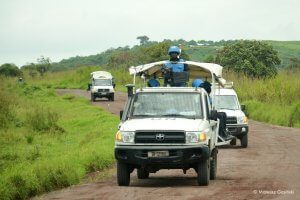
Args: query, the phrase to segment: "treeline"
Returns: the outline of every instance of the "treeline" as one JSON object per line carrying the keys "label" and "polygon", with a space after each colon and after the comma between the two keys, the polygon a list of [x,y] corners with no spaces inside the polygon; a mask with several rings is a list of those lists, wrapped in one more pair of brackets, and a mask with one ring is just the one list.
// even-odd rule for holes
{"label": "treeline", "polygon": [[[106,69],[123,69],[135,65],[168,59],[167,51],[170,45],[179,45],[182,49],[182,55],[183,59],[204,62],[214,62],[222,64],[227,68],[230,66],[238,72],[243,71],[248,71],[245,73],[252,76],[259,73],[257,71],[263,69],[261,76],[272,74],[274,75],[279,68],[299,69],[300,51],[300,42],[253,41],[245,40],[227,40],[215,41],[199,40],[197,41],[193,40],[187,41],[182,39],[176,40],[170,40],[166,39],[161,42],[154,41],[150,41],[147,36],[140,36],[136,38],[140,41],[140,45],[136,45],[132,47],[127,46],[109,49],[99,54],[87,56],[78,56],[65,59],[57,63],[53,63],[49,58],[41,57],[34,63],[30,63],[19,68],[15,65],[10,63],[3,64],[0,68],[0,74],[7,76],[21,76],[25,70],[31,77],[41,76],[48,71],[63,71],[84,66],[100,66]],[[249,54],[251,48],[256,51]],[[221,56],[226,54],[226,60]],[[230,52],[235,48],[234,53]]]}

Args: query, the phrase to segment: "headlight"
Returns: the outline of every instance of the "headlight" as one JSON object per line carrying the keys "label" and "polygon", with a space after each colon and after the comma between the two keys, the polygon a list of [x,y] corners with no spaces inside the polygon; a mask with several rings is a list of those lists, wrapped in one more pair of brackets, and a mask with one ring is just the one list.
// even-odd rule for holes
{"label": "headlight", "polygon": [[237,123],[240,124],[244,123],[248,123],[248,118],[245,116],[239,116],[241,117],[237,117]]}
{"label": "headlight", "polygon": [[187,133],[186,134],[186,143],[197,143],[198,141],[198,134],[195,132],[189,132]]}
{"label": "headlight", "polygon": [[202,132],[187,132],[186,135],[186,143],[195,143],[202,142],[206,141],[207,137],[207,133],[204,131]]}
{"label": "headlight", "polygon": [[135,136],[134,132],[124,132],[118,131],[116,134],[116,140],[117,142],[130,143],[134,143],[134,136]]}

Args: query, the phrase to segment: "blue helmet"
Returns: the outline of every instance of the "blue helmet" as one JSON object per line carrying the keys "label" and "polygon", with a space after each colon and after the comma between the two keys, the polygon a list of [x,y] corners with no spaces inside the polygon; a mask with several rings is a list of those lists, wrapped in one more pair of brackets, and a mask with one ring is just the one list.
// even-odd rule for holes
{"label": "blue helmet", "polygon": [[195,79],[192,83],[192,87],[200,87],[201,84],[204,83],[201,79]]}
{"label": "blue helmet", "polygon": [[179,47],[175,46],[171,46],[168,51],[168,53],[169,55],[174,52],[180,54],[181,53],[181,49]]}
{"label": "blue helmet", "polygon": [[159,87],[160,85],[161,84],[157,81],[159,80],[154,79],[150,79],[148,82],[148,87]]}

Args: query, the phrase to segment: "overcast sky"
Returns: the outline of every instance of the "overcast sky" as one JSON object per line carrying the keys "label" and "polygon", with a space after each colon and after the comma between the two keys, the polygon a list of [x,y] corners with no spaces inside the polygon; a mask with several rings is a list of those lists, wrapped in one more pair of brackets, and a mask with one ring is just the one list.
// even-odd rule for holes
{"label": "overcast sky", "polygon": [[300,0],[294,0],[173,0],[0,0],[0,65],[7,62],[16,64],[20,66],[28,62],[36,62],[36,59],[42,55],[56,62],[72,56],[97,54],[111,47],[116,48],[121,46],[138,44],[137,36],[146,35],[152,40],[159,41],[166,39],[207,40],[236,39],[281,40],[300,40]]}

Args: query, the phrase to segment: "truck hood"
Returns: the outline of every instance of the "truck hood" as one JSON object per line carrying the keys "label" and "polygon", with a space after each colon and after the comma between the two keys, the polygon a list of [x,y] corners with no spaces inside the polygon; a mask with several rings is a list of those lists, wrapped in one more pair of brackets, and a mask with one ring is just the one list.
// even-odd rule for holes
{"label": "truck hood", "polygon": [[235,110],[221,109],[222,110],[218,110],[218,112],[225,112],[228,118],[229,117],[244,117],[245,115],[243,111],[239,110]]}
{"label": "truck hood", "polygon": [[121,124],[120,129],[120,131],[127,131],[148,130],[163,130],[170,131],[174,130],[193,131],[201,131],[207,126],[206,123],[209,123],[201,119],[196,119],[172,118],[146,118],[142,119],[131,119]]}

